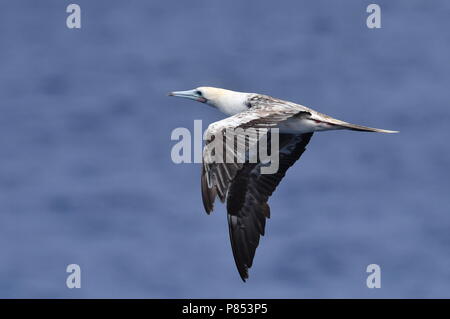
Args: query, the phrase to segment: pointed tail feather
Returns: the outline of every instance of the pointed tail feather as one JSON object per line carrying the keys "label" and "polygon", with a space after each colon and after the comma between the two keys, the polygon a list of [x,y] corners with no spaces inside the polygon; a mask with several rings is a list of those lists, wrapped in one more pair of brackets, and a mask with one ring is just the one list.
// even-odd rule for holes
{"label": "pointed tail feather", "polygon": [[315,113],[317,114],[312,114],[311,119],[317,122],[321,122],[333,125],[337,127],[339,129],[346,129],[350,130],[368,132],[391,133],[399,133],[399,131],[387,130],[363,126],[350,123],[337,119],[331,117],[327,115],[319,113]]}
{"label": "pointed tail feather", "polygon": [[382,129],[368,127],[354,124],[343,122],[345,123],[339,123],[338,126],[340,126],[344,129],[347,129],[357,131],[371,132],[388,133],[399,133],[399,131],[386,130]]}

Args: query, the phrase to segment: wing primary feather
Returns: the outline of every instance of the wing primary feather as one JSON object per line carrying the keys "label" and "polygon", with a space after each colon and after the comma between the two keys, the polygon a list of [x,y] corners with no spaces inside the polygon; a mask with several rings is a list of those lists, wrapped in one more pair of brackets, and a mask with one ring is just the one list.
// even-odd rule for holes
{"label": "wing primary feather", "polygon": [[204,168],[202,171],[201,178],[201,189],[203,205],[205,210],[207,214],[209,214],[213,211],[214,207],[214,202],[217,195],[215,185],[211,188],[208,187],[208,182],[206,176]]}

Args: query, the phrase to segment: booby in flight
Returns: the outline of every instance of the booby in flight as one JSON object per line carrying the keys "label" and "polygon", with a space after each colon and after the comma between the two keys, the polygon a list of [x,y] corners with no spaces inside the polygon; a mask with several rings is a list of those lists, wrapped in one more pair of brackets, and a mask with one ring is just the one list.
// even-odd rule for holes
{"label": "booby in flight", "polygon": [[[248,277],[248,270],[252,265],[256,249],[259,243],[260,236],[264,234],[266,218],[270,218],[270,209],[267,202],[287,171],[302,155],[314,132],[318,131],[337,130],[343,129],[368,132],[397,133],[393,131],[367,127],[348,123],[331,117],[304,106],[265,95],[253,93],[246,93],[211,87],[199,87],[194,90],[171,92],[170,96],[186,98],[210,105],[229,116],[223,120],[210,124],[206,132],[207,136],[220,137],[224,138],[226,130],[251,127],[264,128],[275,127],[279,129],[279,155],[278,170],[272,174],[261,174],[261,169],[264,165],[261,161],[254,163],[245,162],[219,163],[210,160],[208,147],[213,139],[207,139],[203,154],[203,161],[201,179],[201,190],[203,202],[206,213],[210,214],[213,210],[215,198],[219,197],[222,203],[226,201],[230,238],[233,254],[238,271],[244,282]],[[234,147],[225,152],[237,152]]]}

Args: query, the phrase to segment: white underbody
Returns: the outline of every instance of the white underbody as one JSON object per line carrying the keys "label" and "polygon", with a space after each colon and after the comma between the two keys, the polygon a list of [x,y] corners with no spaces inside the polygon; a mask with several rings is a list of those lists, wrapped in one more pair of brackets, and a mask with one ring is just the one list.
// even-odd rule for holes
{"label": "white underbody", "polygon": [[277,126],[280,130],[280,133],[288,133],[292,134],[299,133],[309,133],[317,131],[321,131],[334,130],[342,129],[341,127],[323,122],[319,122],[315,120],[306,118],[291,118],[281,123]]}

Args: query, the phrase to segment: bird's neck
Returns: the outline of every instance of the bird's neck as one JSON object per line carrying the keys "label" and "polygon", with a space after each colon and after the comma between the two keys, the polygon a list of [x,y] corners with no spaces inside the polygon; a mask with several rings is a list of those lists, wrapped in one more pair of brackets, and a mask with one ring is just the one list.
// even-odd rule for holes
{"label": "bird's neck", "polygon": [[238,92],[232,91],[228,91],[227,94],[224,94],[209,103],[220,111],[228,115],[234,115],[242,112],[248,110],[248,103],[249,93]]}

